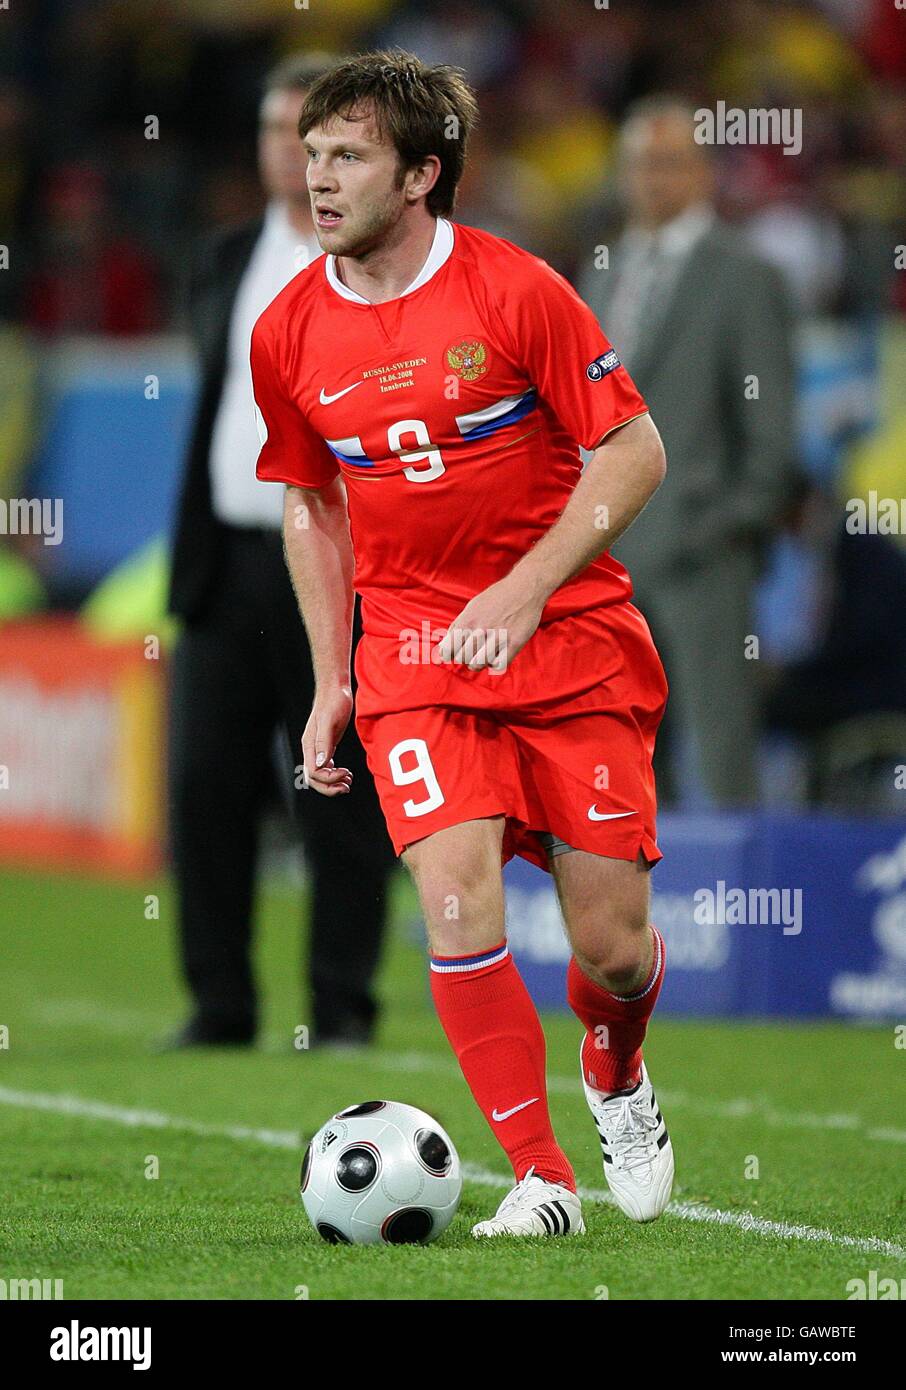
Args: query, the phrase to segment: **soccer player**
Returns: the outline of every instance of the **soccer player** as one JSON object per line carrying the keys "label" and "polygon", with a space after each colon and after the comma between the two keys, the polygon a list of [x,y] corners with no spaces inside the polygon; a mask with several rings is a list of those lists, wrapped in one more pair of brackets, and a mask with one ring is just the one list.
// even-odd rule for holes
{"label": "soccer player", "polygon": [[[349,663],[353,589],[361,593],[364,635],[356,655],[356,721],[394,845],[415,879],[429,933],[432,991],[438,1015],[475,1099],[511,1162],[517,1182],[492,1218],[473,1227],[475,1236],[577,1234],[585,1230],[573,1170],[553,1133],[547,1104],[543,1029],[506,944],[501,864],[516,853],[552,872],[571,945],[567,999],[585,1028],[579,1059],[585,1095],[600,1136],[605,1174],[619,1207],[635,1221],[654,1219],[670,1200],[673,1152],[640,1050],[664,975],[664,943],[648,919],[650,867],[658,860],[652,751],[667,694],[663,669],[625,571],[605,550],[637,516],[664,477],[664,451],[645,404],[587,306],[549,265],[502,239],[449,221],[476,111],[474,95],[457,70],[397,52],[358,55],[313,85],[299,119],[318,238],[325,252],[272,302],[252,333],[252,367],[262,444],[257,475],[286,483],[284,535],[288,563],[311,644],[317,691],[302,743],[309,787],[330,798],[350,794],[351,776],[332,756],[353,710]],[[583,473],[578,446],[593,452]]]}

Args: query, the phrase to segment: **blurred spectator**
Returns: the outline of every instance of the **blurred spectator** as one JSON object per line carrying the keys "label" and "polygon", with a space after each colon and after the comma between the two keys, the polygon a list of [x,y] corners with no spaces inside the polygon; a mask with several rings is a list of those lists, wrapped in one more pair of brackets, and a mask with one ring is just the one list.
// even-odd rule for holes
{"label": "blurred spectator", "polygon": [[156,269],[150,257],[131,238],[111,232],[111,214],[103,175],[90,165],[70,164],[55,170],[44,195],[38,265],[29,277],[25,292],[25,318],[28,326],[46,334],[75,333],[138,334],[155,331],[161,327]]}
{"label": "blurred spectator", "polygon": [[30,103],[22,85],[10,82],[0,85],[0,147],[3,151],[3,158],[0,162],[0,225],[5,243],[11,247],[10,263],[0,278],[0,313],[6,313],[16,301],[16,288],[20,282],[22,270],[22,249],[25,238],[19,235],[29,188],[30,164]]}
{"label": "blurred spectator", "polygon": [[906,749],[906,420],[902,383],[906,375],[906,324],[890,321],[881,337],[871,428],[847,431],[835,497],[828,487],[806,489],[791,514],[790,527],[812,571],[817,599],[809,608],[804,644],[773,671],[766,696],[766,718],[770,729],[795,737],[805,748],[810,798],[820,804],[877,813],[903,812],[903,795],[895,771],[903,766]]}
{"label": "blurred spectator", "polygon": [[505,76],[512,68],[515,57],[515,28],[500,8],[473,0],[462,0],[453,8],[444,0],[419,0],[403,5],[378,32],[376,42],[382,47],[398,47],[417,54],[429,64],[446,63],[461,67],[476,87],[484,88]]}
{"label": "blurred spectator", "polygon": [[873,69],[883,77],[906,87],[906,18],[901,5],[885,0],[864,0],[863,9],[867,11],[861,43],[864,52]]}
{"label": "blurred spectator", "polygon": [[818,553],[821,575],[819,604],[811,651],[773,673],[765,703],[765,720],[771,730],[798,738],[807,751],[809,799],[819,804],[882,814],[902,809],[902,791],[896,791],[895,768],[902,766],[906,741],[906,550],[896,537],[857,529],[851,509],[843,518],[838,504],[814,491],[804,496],[792,523],[804,542]]}
{"label": "blurred spectator", "polygon": [[471,138],[469,156],[458,191],[456,221],[466,225],[476,226],[521,245],[534,253],[554,259],[555,247],[550,238],[551,219],[555,203],[550,186],[532,165],[506,148],[500,149],[485,125],[479,124]]}
{"label": "blurred spectator", "polygon": [[845,244],[842,232],[836,220],[792,201],[777,199],[752,215],[746,227],[747,237],[757,255],[781,269],[800,315],[828,313],[838,305],[845,271]]}
{"label": "blurred spectator", "polygon": [[[793,395],[792,323],[787,296],[778,273],[757,259],[713,213],[713,173],[709,152],[693,139],[693,112],[666,96],[641,103],[630,114],[622,134],[622,175],[629,221],[607,268],[591,263],[579,286],[645,397],[665,443],[668,463],[666,483],[614,549],[633,577],[638,605],[650,620],[671,687],[669,730],[693,746],[699,779],[713,803],[722,807],[748,805],[757,799],[756,749],[758,732],[756,662],[747,658],[746,643],[753,631],[752,598],[765,547],[790,486],[792,473]],[[662,759],[660,770],[668,800],[672,784]]]}

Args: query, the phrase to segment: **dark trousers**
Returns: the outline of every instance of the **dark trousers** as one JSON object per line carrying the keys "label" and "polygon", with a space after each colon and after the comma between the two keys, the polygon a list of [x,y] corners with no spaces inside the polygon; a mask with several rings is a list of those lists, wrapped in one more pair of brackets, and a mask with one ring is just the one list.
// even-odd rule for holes
{"label": "dark trousers", "polygon": [[[283,557],[278,533],[230,528],[220,585],[203,620],[186,625],[173,657],[171,677],[169,770],[170,836],[179,899],[183,969],[200,1018],[207,1026],[253,1034],[257,1021],[256,991],[251,964],[251,928],[260,828],[274,774],[274,750],[283,729],[289,736],[286,770],[301,762],[301,734],[311,709],[314,684],[308,645]],[[351,725],[335,758],[355,773],[351,795],[331,800],[310,791],[291,791],[313,884],[310,942],[310,978],[315,1034],[334,1034],[349,1024],[371,1027],[376,1011],[373,986],[385,921],[387,879],[395,860],[362,748]]]}

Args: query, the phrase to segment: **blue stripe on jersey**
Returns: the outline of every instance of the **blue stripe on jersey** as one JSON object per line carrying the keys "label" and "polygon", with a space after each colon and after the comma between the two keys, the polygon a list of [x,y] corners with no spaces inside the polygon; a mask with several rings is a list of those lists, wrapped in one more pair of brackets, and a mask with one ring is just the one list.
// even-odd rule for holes
{"label": "blue stripe on jersey", "polygon": [[326,440],[325,442],[337,459],[341,462],[350,466],[365,467],[373,467],[375,461],[370,459],[366,456],[359,436],[334,441]]}
{"label": "blue stripe on jersey", "polygon": [[537,407],[537,390],[531,388],[521,396],[506,398],[483,410],[457,417],[457,424],[464,438],[472,440],[487,436],[517,422]]}

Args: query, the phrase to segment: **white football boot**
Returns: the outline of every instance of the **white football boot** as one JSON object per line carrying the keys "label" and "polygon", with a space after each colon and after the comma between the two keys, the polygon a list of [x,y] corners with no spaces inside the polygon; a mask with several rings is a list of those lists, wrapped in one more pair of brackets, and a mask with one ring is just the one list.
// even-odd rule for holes
{"label": "white football boot", "polygon": [[580,1067],[586,1099],[597,1128],[602,1148],[604,1172],[610,1189],[620,1209],[632,1219],[641,1222],[652,1221],[663,1212],[670,1199],[674,1175],[674,1157],[671,1142],[644,1063],[639,1084],[630,1092],[608,1097],[589,1086],[586,1079],[580,1046]]}
{"label": "white football boot", "polygon": [[559,1236],[584,1234],[585,1228],[579,1198],[567,1187],[547,1181],[534,1175],[534,1169],[529,1169],[525,1176],[503,1199],[494,1218],[477,1223],[472,1229],[472,1235],[477,1238],[503,1236]]}

